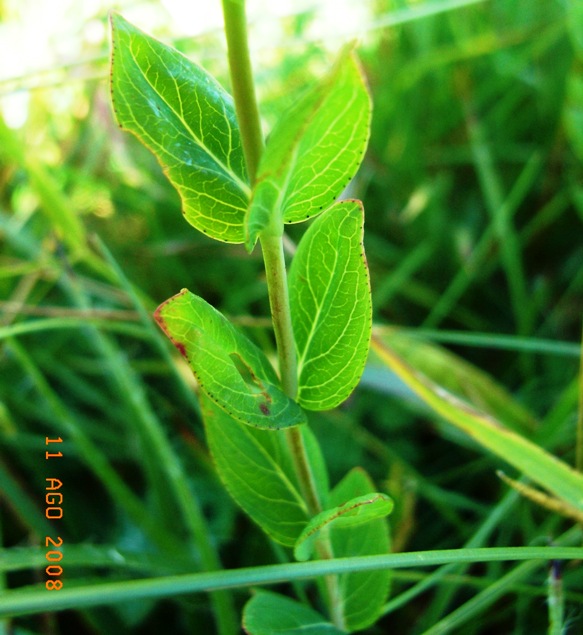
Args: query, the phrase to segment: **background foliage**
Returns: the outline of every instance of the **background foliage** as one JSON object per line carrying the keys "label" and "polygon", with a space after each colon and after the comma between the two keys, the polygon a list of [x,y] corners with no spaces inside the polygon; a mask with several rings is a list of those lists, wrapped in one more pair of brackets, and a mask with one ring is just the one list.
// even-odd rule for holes
{"label": "background foliage", "polygon": [[[2,585],[11,588],[42,582],[44,535],[58,533],[72,549],[64,560],[66,584],[201,570],[196,509],[202,509],[225,568],[233,568],[287,560],[236,509],[220,487],[211,467],[189,373],[151,321],[151,311],[162,301],[185,286],[232,317],[271,355],[274,343],[264,324],[268,309],[259,251],[248,257],[242,245],[219,245],[192,229],[183,221],[178,198],[153,157],[134,139],[117,131],[109,105],[106,38],[84,38],[82,58],[1,83],[6,121],[0,122],[0,477],[4,505],[0,513]],[[266,132],[312,78],[322,74],[343,42],[355,33],[374,101],[373,130],[367,157],[348,193],[365,201],[365,243],[371,272],[375,323],[401,326],[408,335],[439,342],[491,376],[508,391],[492,406],[501,420],[573,465],[578,391],[578,358],[583,302],[583,9],[568,0],[405,1],[369,0],[363,27],[350,31],[348,8],[343,28],[324,37],[317,30],[324,16],[321,7],[263,19],[252,26],[255,61]],[[333,484],[354,465],[362,465],[396,501],[392,525],[394,551],[484,546],[543,545],[555,541],[572,523],[515,496],[494,474],[506,466],[430,413],[384,366],[371,362],[355,395],[340,410],[312,416],[314,432],[321,437]],[[544,633],[547,623],[546,570],[538,564],[492,564],[430,572],[419,569],[394,573],[392,599],[376,632]],[[18,633],[213,632],[212,606],[204,595],[13,619]],[[221,31],[213,31],[173,42],[228,85]],[[473,369],[418,344],[421,363],[434,367],[433,380],[448,389],[453,377],[474,389]],[[579,567],[565,568],[566,623],[574,634],[582,624],[583,577]],[[45,477],[62,478],[65,491],[64,518],[57,524],[44,518]],[[63,459],[53,464],[44,459],[45,436],[63,436]],[[156,2],[127,6],[146,22],[162,12]],[[15,121],[13,100],[16,93],[28,99]],[[91,24],[106,26],[106,14],[98,11]],[[424,593],[404,595],[419,582],[427,585]],[[0,14],[9,25],[11,7],[5,2]],[[247,591],[234,593],[238,607],[247,600]],[[305,228],[290,226],[290,238],[296,240]],[[156,34],[168,41],[173,30],[161,27]]]}

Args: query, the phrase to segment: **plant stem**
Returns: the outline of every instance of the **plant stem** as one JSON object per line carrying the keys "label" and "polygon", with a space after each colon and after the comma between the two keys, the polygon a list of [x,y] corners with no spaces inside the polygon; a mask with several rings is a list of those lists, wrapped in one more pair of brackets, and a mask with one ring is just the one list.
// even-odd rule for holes
{"label": "plant stem", "polygon": [[[231,79],[237,115],[250,182],[254,183],[263,148],[263,142],[249,52],[245,11],[245,0],[222,0]],[[296,353],[291,318],[283,244],[283,222],[278,228],[270,227],[270,231],[260,237],[265,266],[272,319],[277,347],[282,388],[290,398],[296,399],[298,390]],[[313,516],[322,511],[314,476],[310,464],[302,431],[298,426],[286,430],[286,439],[300,487],[309,515]],[[325,579],[332,621],[339,628],[344,629],[345,623],[338,579],[337,575],[327,575]],[[330,559],[334,557],[330,539],[321,541],[318,550],[321,559]]]}
{"label": "plant stem", "polygon": [[[297,396],[298,385],[297,380],[297,363],[290,309],[282,237],[267,235],[261,238],[273,324],[278,352],[282,388],[287,395],[293,399]],[[286,439],[293,459],[301,490],[310,515],[314,515],[322,511],[312,471],[310,467],[302,434],[299,427],[294,427],[286,430]]]}
{"label": "plant stem", "polygon": [[287,280],[282,240],[280,236],[269,236],[261,236],[261,244],[263,253],[273,324],[277,346],[282,386],[285,393],[294,400],[297,396],[298,385],[297,380],[297,363],[291,318]]}
{"label": "plant stem", "polygon": [[[239,125],[249,174],[255,175],[263,147],[249,53],[244,0],[222,0],[229,57],[229,64]],[[283,225],[269,234],[261,237],[273,326],[277,345],[282,388],[290,398],[295,399],[297,395],[297,364],[290,309],[283,245]],[[286,432],[288,444],[309,513],[313,515],[322,511],[301,431],[295,427]]]}
{"label": "plant stem", "polygon": [[228,57],[232,87],[249,179],[252,186],[254,182],[263,148],[263,138],[253,79],[249,49],[245,11],[245,0],[222,0],[225,29],[228,47]]}
{"label": "plant stem", "polygon": [[561,561],[550,561],[548,584],[547,582],[548,594],[547,602],[548,606],[549,622],[548,635],[561,635],[565,632],[564,611],[564,605],[565,603],[563,585],[561,573]]}
{"label": "plant stem", "polygon": [[[261,238],[274,329],[278,352],[282,387],[288,396],[294,399],[297,395],[297,363],[290,309],[282,236],[267,234]],[[302,494],[310,516],[314,516],[322,511],[315,480],[310,464],[301,428],[297,426],[285,430],[287,441]],[[345,628],[343,604],[337,575],[325,576],[325,581],[332,621],[339,628]],[[334,555],[329,537],[319,541],[317,548],[320,559],[333,559]]]}

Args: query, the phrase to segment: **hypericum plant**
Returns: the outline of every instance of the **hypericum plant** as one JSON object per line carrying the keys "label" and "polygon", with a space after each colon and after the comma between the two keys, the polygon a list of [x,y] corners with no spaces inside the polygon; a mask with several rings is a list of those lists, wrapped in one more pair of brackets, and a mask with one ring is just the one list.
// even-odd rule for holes
{"label": "hypericum plant", "polygon": [[[376,492],[368,474],[356,467],[330,490],[321,451],[309,427],[306,411],[330,410],[344,401],[358,384],[368,354],[372,316],[369,276],[362,242],[364,214],[360,200],[335,201],[359,168],[368,141],[371,110],[370,98],[354,52],[346,47],[321,82],[306,91],[273,129],[264,148],[250,67],[243,0],[223,0],[234,99],[204,70],[178,52],[138,30],[119,15],[113,15],[112,95],[117,121],[151,149],[181,196],[186,221],[215,240],[245,244],[249,251],[261,242],[280,368],[277,373],[264,353],[205,300],[184,289],[157,308],[155,319],[187,361],[197,379],[208,443],[222,482],[235,501],[275,541],[292,549],[296,560],[386,553],[390,547],[386,518],[393,506],[388,496]],[[376,622],[388,592],[388,570],[327,576],[319,585],[318,608],[328,613],[328,633],[359,630]],[[246,605],[244,622],[247,632],[260,634],[274,626],[283,633],[289,627],[325,626],[326,620],[311,607],[272,593],[259,593]],[[287,276],[283,247],[284,225],[315,219],[303,236]]]}

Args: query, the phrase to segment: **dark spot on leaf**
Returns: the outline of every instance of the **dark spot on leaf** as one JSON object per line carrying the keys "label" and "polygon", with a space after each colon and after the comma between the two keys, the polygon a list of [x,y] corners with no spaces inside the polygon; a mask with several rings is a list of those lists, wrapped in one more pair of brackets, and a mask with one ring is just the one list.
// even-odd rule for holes
{"label": "dark spot on leaf", "polygon": [[175,346],[183,357],[187,358],[187,354],[185,346],[180,342],[174,342],[174,344]]}
{"label": "dark spot on leaf", "polygon": [[266,399],[268,403],[271,402],[271,397],[269,394],[267,387],[238,353],[233,353],[229,355],[241,377],[249,389],[251,393],[259,397],[261,395]]}
{"label": "dark spot on leaf", "polygon": [[259,407],[262,413],[266,416],[270,415],[270,411],[266,404],[260,402]]}

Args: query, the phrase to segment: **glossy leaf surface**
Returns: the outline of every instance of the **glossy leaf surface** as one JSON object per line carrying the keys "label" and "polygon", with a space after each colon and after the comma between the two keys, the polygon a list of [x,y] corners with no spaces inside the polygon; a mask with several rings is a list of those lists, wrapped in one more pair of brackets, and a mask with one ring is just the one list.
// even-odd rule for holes
{"label": "glossy leaf surface", "polygon": [[305,415],[297,404],[282,392],[275,372],[263,352],[234,327],[215,309],[202,299],[185,289],[161,305],[155,313],[155,319],[189,364],[202,389],[217,405],[238,421],[255,427],[275,429],[297,425],[305,422]]}
{"label": "glossy leaf surface", "polygon": [[[221,480],[235,502],[270,536],[279,543],[289,546],[293,545],[308,521],[308,516],[283,432],[257,429],[241,425],[203,395],[201,402],[207,441]],[[320,487],[320,496],[325,498],[327,494],[327,478],[324,464],[316,440],[305,425],[302,430],[310,462],[313,467],[316,481]]]}
{"label": "glossy leaf surface", "polygon": [[360,201],[343,201],[335,205],[316,220],[303,237],[291,265],[289,279],[292,320],[298,358],[299,402],[305,409],[322,410],[334,408],[349,396],[357,384],[364,368],[368,352],[372,325],[372,311],[369,276],[362,242],[364,214]]}
{"label": "glossy leaf surface", "polygon": [[259,590],[245,606],[243,617],[243,627],[248,635],[340,635],[343,633],[321,615],[307,606],[284,596],[263,590]]}
{"label": "glossy leaf surface", "polygon": [[[363,629],[375,623],[380,616],[388,594],[391,573],[388,569],[374,571],[344,574],[340,576],[339,583],[343,600],[345,626],[349,632]],[[389,530],[386,518],[378,518],[356,526],[350,525],[345,526],[339,525],[332,526],[330,531],[333,553],[336,558],[382,554],[389,553]],[[374,485],[364,470],[357,467],[348,473],[330,494],[330,504],[340,506],[346,501],[354,498],[368,495],[374,491]]]}
{"label": "glossy leaf surface", "polygon": [[186,220],[195,227],[215,239],[227,242],[244,242],[244,220],[250,194],[240,136],[232,98],[207,72],[174,49],[147,35],[118,15],[112,14],[113,47],[111,87],[116,118],[121,127],[134,133],[157,157],[168,177],[181,196]]}
{"label": "glossy leaf surface", "polygon": [[369,136],[371,105],[366,85],[354,53],[345,49],[327,76],[306,94],[282,116],[270,135],[260,164],[247,220],[247,248],[252,249],[261,231],[272,222],[279,227],[282,221],[286,223],[300,222],[327,209],[340,194],[355,174],[362,160]]}
{"label": "glossy leaf surface", "polygon": [[307,561],[311,556],[318,538],[333,527],[354,527],[373,520],[387,516],[393,510],[393,502],[387,495],[380,493],[371,493],[351,499],[334,508],[325,510],[310,520],[297,541],[294,550],[294,556],[298,561]]}

